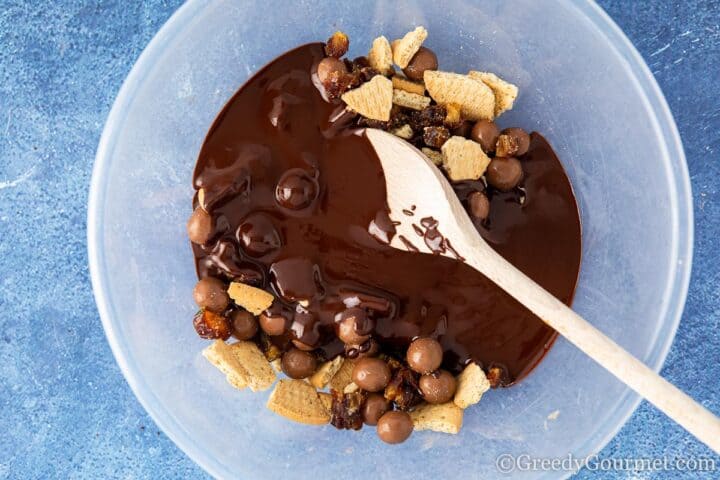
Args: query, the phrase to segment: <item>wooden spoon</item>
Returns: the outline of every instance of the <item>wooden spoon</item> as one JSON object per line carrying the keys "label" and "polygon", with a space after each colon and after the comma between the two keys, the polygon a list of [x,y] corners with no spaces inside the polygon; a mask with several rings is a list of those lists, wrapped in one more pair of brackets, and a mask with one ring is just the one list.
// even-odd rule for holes
{"label": "wooden spoon", "polygon": [[[407,239],[413,239],[412,244],[419,252],[439,254],[460,259],[486,276],[586,354],[720,455],[720,419],[641,362],[500,256],[480,236],[448,182],[436,166],[410,144],[389,133],[373,129],[366,129],[366,135],[380,159],[386,179],[388,204],[392,220],[401,222],[389,246],[408,251]],[[407,217],[399,213],[414,206],[419,217],[431,217],[438,222],[438,231],[452,244],[452,249],[439,249],[430,242],[415,241],[418,237]]]}

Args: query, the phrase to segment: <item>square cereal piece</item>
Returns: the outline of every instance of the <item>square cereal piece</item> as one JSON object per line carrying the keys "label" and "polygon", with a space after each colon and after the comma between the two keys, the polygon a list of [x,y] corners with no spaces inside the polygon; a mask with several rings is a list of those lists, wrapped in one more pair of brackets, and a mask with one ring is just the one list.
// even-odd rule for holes
{"label": "square cereal piece", "polygon": [[392,47],[393,59],[396,65],[403,69],[407,67],[412,58],[419,49],[426,38],[428,34],[427,30],[422,26],[418,26],[413,31],[409,32],[401,39],[394,41],[391,46]]}
{"label": "square cereal piece", "polygon": [[272,295],[264,290],[237,282],[231,282],[228,290],[228,294],[238,306],[245,308],[248,311],[257,316],[265,310],[270,307],[274,299]]}
{"label": "square cereal piece", "polygon": [[410,413],[410,416],[413,421],[414,429],[418,431],[427,430],[444,433],[456,434],[461,430],[463,419],[463,410],[452,402],[442,404],[422,404]]}
{"label": "square cereal piece", "polygon": [[328,413],[328,415],[331,415],[332,407],[332,402],[333,402],[331,394],[326,392],[318,392],[318,397]]}
{"label": "square cereal piece", "polygon": [[483,82],[493,90],[495,97],[495,115],[496,117],[511,109],[518,94],[518,87],[500,78],[495,74],[488,72],[470,71],[467,76]]}
{"label": "square cereal piece", "polygon": [[414,93],[410,93],[404,90],[394,89],[393,92],[392,102],[397,105],[416,110],[422,110],[430,104],[431,100],[430,98],[423,95],[419,95]]}
{"label": "square cereal piece", "polygon": [[330,419],[330,415],[314,387],[302,380],[286,379],[282,379],[276,385],[267,402],[267,408],[277,414],[296,422],[305,424],[316,425],[320,425],[327,424]]}
{"label": "square cereal piece", "polygon": [[384,75],[390,75],[394,70],[392,65],[393,63],[391,45],[386,37],[380,36],[373,41],[372,45],[367,57],[369,65],[374,69]]}
{"label": "square cereal piece", "polygon": [[424,75],[425,85],[431,97],[438,103],[442,105],[454,103],[460,106],[462,116],[467,119],[475,121],[480,119],[493,120],[495,110],[495,96],[493,90],[483,82],[464,75],[448,72],[425,70]]}
{"label": "square cereal piece", "polygon": [[437,166],[442,165],[443,157],[441,153],[437,151],[427,147],[422,147],[421,151],[431,162]]}
{"label": "square cereal piece", "polygon": [[459,407],[464,409],[471,405],[478,403],[484,393],[490,388],[490,384],[483,370],[474,362],[467,365],[457,378],[457,387],[453,402]]}
{"label": "square cereal piece", "polygon": [[458,136],[453,136],[443,144],[442,149],[443,165],[449,176],[452,181],[471,180],[475,180],[481,177],[485,172],[490,162],[490,158],[485,153],[479,144],[471,140]]}
{"label": "square cereal piece", "polygon": [[381,75],[376,75],[369,81],[363,84],[359,87],[345,93],[340,97],[347,105],[349,109],[358,113],[364,117],[375,120],[386,121],[390,120],[390,113],[392,108],[393,90],[391,80]]}
{"label": "square cereal piece", "polygon": [[354,360],[346,359],[342,364],[342,365],[336,373],[329,382],[329,388],[338,392],[343,392],[345,388],[348,384],[352,383],[352,372],[354,368],[355,362]]}
{"label": "square cereal piece", "polygon": [[276,378],[276,374],[265,356],[260,350],[255,343],[248,341],[240,341],[229,346],[233,354],[245,371],[246,373],[244,380],[248,387],[254,392],[267,390],[274,382]]}
{"label": "square cereal piece", "polygon": [[228,382],[234,387],[241,390],[247,386],[245,378],[247,374],[245,370],[233,353],[231,347],[221,340],[217,340],[202,351],[202,355],[213,365],[225,375]]}
{"label": "square cereal piece", "polygon": [[425,92],[425,87],[423,83],[415,82],[399,76],[395,75],[391,79],[394,89],[399,89],[411,93],[424,96]]}
{"label": "square cereal piece", "polygon": [[309,380],[312,385],[318,389],[322,389],[326,387],[328,383],[335,375],[342,366],[345,357],[339,355],[332,360],[323,363],[313,375],[311,376]]}
{"label": "square cereal piece", "polygon": [[413,136],[414,133],[412,129],[409,124],[405,124],[391,131],[391,133],[397,136],[406,140],[410,140]]}

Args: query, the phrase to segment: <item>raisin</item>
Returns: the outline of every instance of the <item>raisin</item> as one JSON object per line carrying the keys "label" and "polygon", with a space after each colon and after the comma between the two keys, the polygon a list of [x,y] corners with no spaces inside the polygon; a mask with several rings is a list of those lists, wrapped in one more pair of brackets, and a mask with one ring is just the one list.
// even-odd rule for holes
{"label": "raisin", "polygon": [[397,408],[402,411],[407,411],[421,402],[422,398],[419,390],[418,377],[416,373],[406,367],[401,367],[395,371],[391,379],[384,392],[384,397],[388,400],[394,402]]}
{"label": "raisin", "polygon": [[349,89],[354,87],[357,79],[356,76],[351,73],[337,72],[332,72],[323,84],[327,96],[331,99],[336,99],[338,98]]}
{"label": "raisin", "polygon": [[426,145],[432,148],[439,149],[450,137],[450,133],[448,129],[442,126],[431,126],[429,127],[425,127],[423,131],[423,140]]}
{"label": "raisin", "polygon": [[331,418],[330,423],[338,429],[346,429],[359,430],[363,424],[362,412],[361,407],[364,400],[365,394],[360,391],[346,394],[332,390]]}
{"label": "raisin", "polygon": [[337,31],[327,40],[325,47],[325,51],[326,55],[331,57],[338,58],[342,57],[348,51],[349,45],[349,40],[348,36],[344,32]]}
{"label": "raisin", "polygon": [[440,105],[431,105],[420,111],[413,111],[410,117],[410,124],[414,131],[423,131],[424,128],[430,126],[442,126],[446,115],[446,108]]}
{"label": "raisin", "polygon": [[203,309],[197,312],[193,320],[194,327],[197,333],[201,338],[210,339],[219,339],[226,340],[230,335],[230,329],[228,320],[224,317],[208,310]]}

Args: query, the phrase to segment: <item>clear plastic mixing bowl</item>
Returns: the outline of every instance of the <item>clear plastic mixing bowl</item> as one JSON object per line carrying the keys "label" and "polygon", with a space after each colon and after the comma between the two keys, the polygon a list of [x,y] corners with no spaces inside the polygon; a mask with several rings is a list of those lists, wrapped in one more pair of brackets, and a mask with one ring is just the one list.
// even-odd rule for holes
{"label": "clear plastic mixing bowl", "polygon": [[[480,404],[468,410],[459,436],[417,431],[405,444],[390,447],[378,441],[371,427],[358,433],[291,423],[263,408],[267,395],[234,390],[199,354],[207,344],[192,331],[194,269],[184,226],[190,211],[192,169],[205,134],[218,111],[247,77],[279,54],[302,43],[323,40],[337,28],[351,36],[351,55],[361,55],[379,33],[394,39],[420,23],[430,31],[427,44],[437,52],[443,69],[460,72],[473,68],[495,72],[521,87],[515,110],[501,117],[500,126],[517,125],[546,134],[566,167],[579,199],[584,230],[581,276],[574,306],[582,315],[656,370],[662,364],[676,329],[685,298],[691,259],[692,231],[691,194],[682,147],[668,107],[643,61],[620,31],[596,5],[582,1],[305,2],[244,1],[190,1],[173,16],[146,49],[125,82],[108,119],[98,151],[90,195],[88,235],[91,274],[99,311],[112,349],[132,389],[158,424],[182,449],[211,474],[224,478],[346,478],[352,476],[399,480],[431,477],[490,478],[499,475],[495,459],[501,454],[543,457],[584,456],[599,451],[624,423],[638,403],[638,397],[562,339],[528,379],[510,389],[489,392]],[[514,472],[509,477],[560,477],[568,472]]]}

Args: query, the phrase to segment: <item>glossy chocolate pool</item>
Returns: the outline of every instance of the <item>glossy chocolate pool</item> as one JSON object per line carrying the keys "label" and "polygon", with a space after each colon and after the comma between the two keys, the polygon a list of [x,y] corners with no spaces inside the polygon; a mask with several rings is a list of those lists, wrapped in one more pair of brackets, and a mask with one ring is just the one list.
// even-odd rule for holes
{"label": "glossy chocolate pool", "polygon": [[[457,373],[470,358],[485,366],[498,365],[507,368],[507,385],[527,375],[549,348],[557,334],[482,275],[458,261],[443,257],[395,250],[373,238],[368,226],[388,221],[384,176],[375,152],[339,101],[327,102],[313,83],[313,71],[323,56],[323,44],[309,44],[286,53],[261,70],[238,91],[218,116],[204,143],[194,173],[194,188],[205,190],[205,205],[216,220],[215,238],[204,246],[193,245],[198,275],[242,281],[269,289],[278,297],[270,310],[287,318],[290,333],[274,341],[283,346],[291,337],[313,346],[327,358],[344,351],[342,343],[334,337],[334,323],[344,309],[357,306],[367,309],[375,323],[375,337],[384,349],[402,355],[413,336],[434,335],[445,348],[444,367]],[[523,189],[508,193],[487,191],[491,201],[490,217],[477,229],[493,248],[565,303],[571,303],[580,264],[580,224],[576,203],[566,174],[546,140],[533,133],[530,151],[521,158],[525,175]],[[464,182],[454,186],[461,200],[475,189],[485,190],[481,182]]]}

